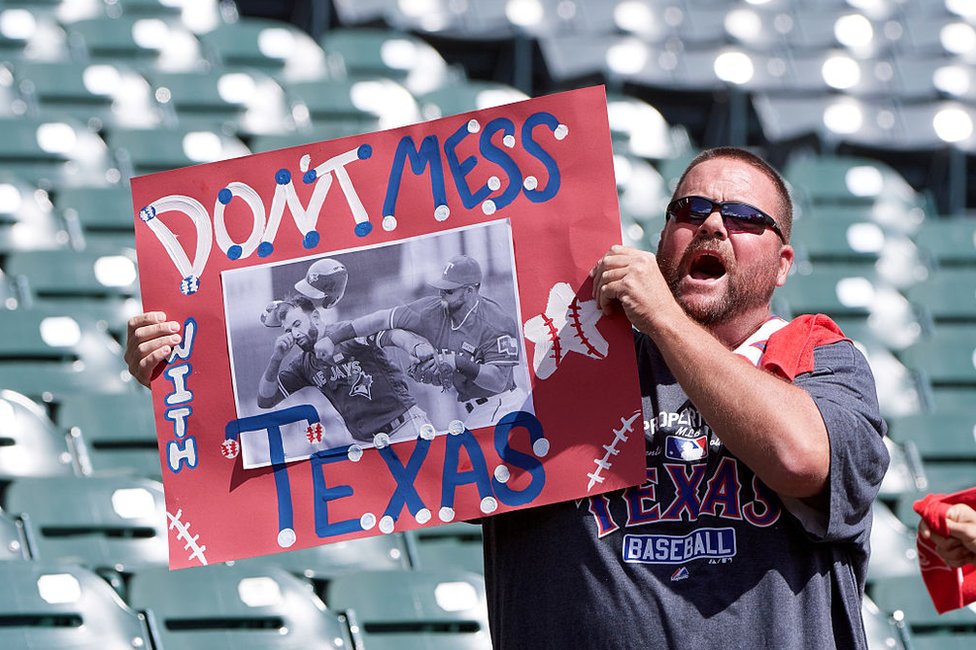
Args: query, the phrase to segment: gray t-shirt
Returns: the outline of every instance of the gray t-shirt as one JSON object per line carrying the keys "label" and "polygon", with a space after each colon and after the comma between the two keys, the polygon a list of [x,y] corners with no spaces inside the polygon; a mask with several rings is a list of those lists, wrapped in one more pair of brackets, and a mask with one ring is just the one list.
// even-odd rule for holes
{"label": "gray t-shirt", "polygon": [[[816,503],[781,499],[724,447],[679,386],[650,339],[638,333],[636,343],[646,425],[647,480],[643,485],[586,499],[504,514],[484,520],[486,577],[492,637],[496,650],[514,649],[756,648],[866,648],[861,609],[871,523],[870,508],[888,464],[873,377],[865,359],[848,340],[815,348],[813,370],[799,374],[793,382],[811,394],[828,428],[831,456],[829,486]],[[742,400],[764,400],[749,386],[742,386]]]}

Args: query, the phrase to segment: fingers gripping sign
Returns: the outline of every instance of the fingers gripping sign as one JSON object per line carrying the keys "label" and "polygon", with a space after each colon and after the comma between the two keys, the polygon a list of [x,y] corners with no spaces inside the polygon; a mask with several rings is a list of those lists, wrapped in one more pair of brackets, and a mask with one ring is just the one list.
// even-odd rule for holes
{"label": "fingers gripping sign", "polygon": [[654,320],[667,308],[675,305],[672,295],[659,269],[656,258],[653,254],[624,246],[615,245],[602,257],[591,272],[593,280],[593,294],[598,306],[604,313],[609,314],[618,306],[623,309],[629,320],[642,331],[647,331]]}
{"label": "fingers gripping sign", "polygon": [[166,320],[166,315],[162,312],[149,312],[132,317],[127,323],[127,337],[124,358],[130,374],[146,387],[164,368],[166,360],[172,352],[173,348],[181,342],[180,323]]}

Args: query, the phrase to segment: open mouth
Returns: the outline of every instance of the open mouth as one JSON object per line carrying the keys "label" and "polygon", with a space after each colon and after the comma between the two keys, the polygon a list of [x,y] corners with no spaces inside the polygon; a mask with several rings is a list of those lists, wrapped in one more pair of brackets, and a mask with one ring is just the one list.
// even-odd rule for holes
{"label": "open mouth", "polygon": [[725,263],[719,255],[708,251],[701,251],[694,256],[689,267],[689,276],[694,279],[703,280],[707,280],[718,279],[726,274],[726,270]]}

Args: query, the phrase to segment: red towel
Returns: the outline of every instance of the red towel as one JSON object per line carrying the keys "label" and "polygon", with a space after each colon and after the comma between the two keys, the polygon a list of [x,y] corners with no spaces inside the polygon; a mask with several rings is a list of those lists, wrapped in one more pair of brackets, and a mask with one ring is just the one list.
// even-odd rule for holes
{"label": "red towel", "polygon": [[[919,535],[917,541],[921,573],[936,609],[940,614],[966,606],[976,600],[976,567],[969,565],[956,569],[950,568],[936,551],[932,542],[924,539]],[[976,487],[949,495],[939,494],[931,494],[915,502],[913,507],[933,532],[943,537],[949,536],[945,515],[950,506],[957,503],[963,503],[976,508]]]}
{"label": "red towel", "polygon": [[828,317],[822,314],[800,316],[769,337],[761,363],[761,367],[790,381],[800,374],[812,371],[814,367],[814,348],[840,341],[846,338],[838,326]]}

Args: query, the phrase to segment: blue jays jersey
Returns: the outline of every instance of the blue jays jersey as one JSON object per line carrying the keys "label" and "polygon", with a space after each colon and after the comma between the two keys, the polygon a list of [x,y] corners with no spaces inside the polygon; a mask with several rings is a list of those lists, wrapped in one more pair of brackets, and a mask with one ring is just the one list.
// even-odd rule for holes
{"label": "blue jays jersey", "polygon": [[322,362],[308,351],[295,358],[279,372],[279,390],[284,397],[307,386],[314,386],[331,402],[343,419],[349,432],[357,440],[370,443],[376,433],[385,432],[393,420],[401,416],[416,403],[410,394],[402,371],[392,363],[379,346],[385,331],[371,337],[352,339],[339,343],[330,362]]}
{"label": "blue jays jersey", "polygon": [[[460,326],[453,325],[450,316],[437,297],[426,297],[392,310],[390,327],[408,330],[425,337],[437,351],[450,352],[469,358],[476,363],[512,367],[519,363],[520,347],[515,321],[495,302],[483,296]],[[494,394],[459,373],[454,374],[454,384],[460,402],[480,397],[488,397]],[[507,390],[515,387],[514,379],[510,376]]]}
{"label": "blue jays jersey", "polygon": [[[638,486],[581,500],[490,517],[484,521],[486,574],[492,637],[496,648],[748,648],[867,648],[860,614],[871,522],[870,509],[888,463],[873,379],[863,356],[846,339],[813,348],[812,367],[802,369],[793,382],[808,392],[822,413],[830,441],[830,471],[826,493],[811,502],[779,497],[724,445],[674,378],[652,340],[638,332],[636,342],[645,421],[646,481]],[[764,399],[743,385],[742,399]]]}

